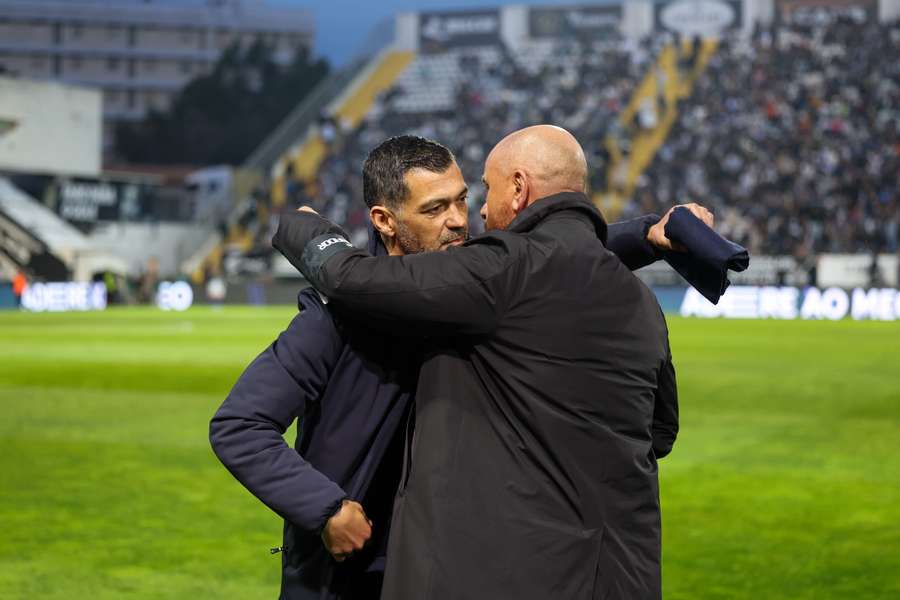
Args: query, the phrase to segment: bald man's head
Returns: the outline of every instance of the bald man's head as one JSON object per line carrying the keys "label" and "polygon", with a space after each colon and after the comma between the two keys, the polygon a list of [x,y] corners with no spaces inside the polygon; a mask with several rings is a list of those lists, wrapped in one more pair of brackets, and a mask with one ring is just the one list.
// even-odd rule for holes
{"label": "bald man's head", "polygon": [[488,229],[505,229],[519,212],[540,198],[563,192],[586,192],[587,166],[584,153],[578,141],[567,131],[559,127],[548,125],[538,125],[519,130],[507,136],[496,145],[487,158],[483,179],[487,192],[487,197],[482,212]]}

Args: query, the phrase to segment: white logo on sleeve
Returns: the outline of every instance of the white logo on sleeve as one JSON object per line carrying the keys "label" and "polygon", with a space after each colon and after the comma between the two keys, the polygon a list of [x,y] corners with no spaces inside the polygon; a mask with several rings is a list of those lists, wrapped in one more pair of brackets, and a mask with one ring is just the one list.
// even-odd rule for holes
{"label": "white logo on sleeve", "polygon": [[335,237],[329,238],[318,244],[317,248],[321,251],[337,243],[341,243],[349,247],[353,246],[344,238],[339,236]]}

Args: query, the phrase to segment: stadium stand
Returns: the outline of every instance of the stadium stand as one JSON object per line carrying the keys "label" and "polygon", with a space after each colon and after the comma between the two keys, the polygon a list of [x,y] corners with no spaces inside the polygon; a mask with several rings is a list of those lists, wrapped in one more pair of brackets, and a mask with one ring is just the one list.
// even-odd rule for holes
{"label": "stadium stand", "polygon": [[[257,189],[239,204],[217,234],[202,244],[198,252],[182,263],[182,271],[191,273],[194,282],[200,282],[215,274],[255,274],[269,270],[271,263],[271,228],[279,212],[298,198],[298,188],[306,189],[306,182],[314,181],[336,138],[343,130],[354,129],[365,115],[371,112],[379,96],[392,85],[413,59],[412,53],[387,48],[369,61],[353,65],[327,79],[297,108],[248,161],[247,166],[259,168],[281,151],[280,157],[274,160],[274,175],[267,189]],[[312,121],[311,114],[319,117]]]}
{"label": "stadium stand", "polygon": [[12,184],[8,179],[0,177],[0,210],[20,226],[26,229],[31,235],[46,245],[50,252],[57,256],[70,267],[76,255],[88,249],[89,245],[85,235],[80,231],[39,202],[30,197]]}
{"label": "stadium stand", "polygon": [[85,232],[76,227],[55,212],[14,185],[8,179],[0,177],[0,214],[3,218],[3,235],[9,238],[20,238],[16,246],[39,260],[26,262],[12,260],[16,252],[3,251],[7,256],[6,277],[14,266],[40,280],[56,281],[69,279],[88,280],[96,273],[110,271],[121,274],[136,273],[149,258],[159,262],[167,272],[176,273],[179,262],[193,250],[197,241],[198,224],[192,223],[164,223],[146,224],[123,221],[115,223],[98,223]]}
{"label": "stadium stand", "polygon": [[0,208],[0,281],[18,282],[18,289],[21,293],[21,283],[27,272],[32,272],[39,276],[53,280],[66,280],[70,275],[70,269],[55,255],[47,247],[43,242]]}
{"label": "stadium stand", "polygon": [[361,166],[369,150],[388,136],[410,132],[444,141],[452,148],[471,187],[470,221],[477,232],[481,194],[480,177],[484,158],[494,143],[507,132],[530,123],[553,122],[575,131],[592,157],[594,189],[607,189],[605,166],[609,160],[606,137],[657,50],[649,42],[629,52],[621,40],[587,42],[561,41],[538,44],[514,55],[501,45],[450,50],[436,55],[419,55],[372,107],[356,127],[338,127],[318,170],[306,181],[299,169],[287,172],[283,187],[286,207],[308,204],[347,227],[357,242],[365,237],[366,213],[362,198]]}
{"label": "stadium stand", "polygon": [[[260,258],[272,254],[268,243],[279,213],[305,203],[347,228],[357,244],[365,239],[366,209],[362,202],[361,165],[369,150],[386,137],[409,132],[441,140],[453,149],[471,189],[470,222],[476,234],[480,225],[481,171],[487,152],[505,133],[530,124],[550,121],[574,132],[587,151],[595,200],[610,220],[661,211],[678,202],[699,201],[716,210],[721,232],[759,254],[795,256],[799,262],[822,252],[895,252],[898,248],[897,172],[900,167],[900,60],[900,25],[877,22],[868,12],[821,12],[757,27],[751,36],[735,31],[707,40],[656,33],[638,42],[623,37],[535,39],[512,50],[502,43],[394,56],[388,51],[375,58],[301,140],[280,158],[271,187],[250,198],[235,221],[241,226],[228,232],[221,256]],[[342,108],[358,89],[367,89],[351,117]],[[360,83],[381,70],[388,73],[369,86]],[[235,257],[231,272],[246,271]]]}
{"label": "stadium stand", "polygon": [[684,104],[681,116],[637,190],[625,214],[632,215],[689,200],[703,201],[717,211],[722,232],[755,252],[801,256],[824,252],[898,251],[900,147],[900,23],[881,24],[857,18],[819,13],[815,20],[786,23],[757,31],[751,40],[725,39],[690,98]]}
{"label": "stadium stand", "polygon": [[616,218],[621,211],[624,200],[632,196],[639,176],[653,160],[657,152],[665,141],[678,116],[678,102],[690,96],[695,82],[701,75],[717,46],[717,40],[684,39],[681,44],[669,43],[662,48],[653,68],[649,69],[643,80],[637,87],[628,106],[623,111],[619,120],[622,128],[627,130],[634,121],[627,156],[623,154],[615,139],[610,140],[612,152],[609,187],[603,207],[607,218]]}

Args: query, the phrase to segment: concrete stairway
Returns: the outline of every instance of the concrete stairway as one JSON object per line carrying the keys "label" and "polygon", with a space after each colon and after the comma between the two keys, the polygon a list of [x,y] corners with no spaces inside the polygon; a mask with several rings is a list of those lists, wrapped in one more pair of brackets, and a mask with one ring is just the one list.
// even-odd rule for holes
{"label": "concrete stairway", "polygon": [[671,43],[663,48],[654,64],[636,89],[629,103],[620,115],[619,124],[621,130],[627,132],[629,152],[624,153],[618,140],[607,138],[606,143],[611,155],[611,165],[608,172],[607,191],[595,194],[595,200],[608,220],[615,220],[621,212],[626,202],[632,195],[639,177],[650,165],[657,152],[664,143],[678,117],[678,103],[690,96],[697,78],[701,76],[718,45],[717,40],[709,39],[702,42],[697,57],[683,70],[679,65],[679,60],[690,52],[689,40],[680,48]]}

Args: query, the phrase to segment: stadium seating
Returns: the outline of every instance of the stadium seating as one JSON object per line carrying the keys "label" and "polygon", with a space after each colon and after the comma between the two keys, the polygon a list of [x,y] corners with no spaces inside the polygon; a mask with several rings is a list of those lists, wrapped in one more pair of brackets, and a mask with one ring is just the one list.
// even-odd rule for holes
{"label": "stadium seating", "polygon": [[[481,225],[477,213],[483,195],[479,181],[486,152],[507,132],[535,123],[551,122],[570,129],[583,144],[592,168],[591,185],[598,205],[610,220],[663,210],[677,202],[700,201],[717,211],[722,232],[759,254],[793,254],[800,259],[813,253],[870,251],[873,244],[885,252],[898,250],[897,174],[900,164],[900,129],[895,108],[900,104],[900,62],[891,59],[900,51],[900,26],[833,18],[798,24],[782,22],[747,36],[702,41],[655,36],[637,43],[625,40],[538,40],[512,50],[501,45],[468,48],[374,60],[366,75],[387,70],[357,104],[351,118],[338,106],[332,111],[337,125],[327,140],[316,129],[281,162],[266,205],[237,246],[254,253],[264,249],[279,212],[306,203],[345,226],[357,242],[365,239],[366,212],[362,200],[361,166],[369,150],[391,134],[412,133],[438,139],[453,149],[471,189],[470,222],[475,233]],[[836,217],[826,223],[824,213]]]}
{"label": "stadium seating", "polygon": [[15,187],[8,179],[0,177],[0,209],[42,242],[55,254],[70,265],[76,254],[88,248],[87,238],[83,233],[42,204]]}
{"label": "stadium seating", "polygon": [[[272,184],[262,197],[248,198],[235,212],[223,232],[206,240],[195,255],[188,258],[182,265],[182,271],[191,273],[194,282],[201,282],[209,273],[220,273],[226,269],[226,258],[271,253],[270,241],[272,226],[279,210],[284,210],[291,192],[299,182],[314,182],[323,162],[327,157],[329,144],[341,128],[355,128],[366,114],[370,113],[379,96],[391,87],[413,59],[412,53],[389,49],[377,55],[359,72],[355,71],[346,86],[328,104],[323,113],[329,122],[314,125],[277,160]],[[238,265],[243,261],[233,260],[227,264]]]}
{"label": "stadium seating", "polygon": [[689,200],[701,201],[717,210],[722,231],[755,253],[790,254],[801,258],[821,253],[894,252],[898,251],[900,147],[900,60],[900,23],[881,24],[845,17],[827,18],[824,13],[814,22],[786,23],[758,32],[750,39],[725,40],[690,97],[682,104],[681,116],[637,190],[625,214],[632,215]]}
{"label": "stadium seating", "polygon": [[507,132],[526,125],[550,121],[571,129],[581,139],[596,168],[593,188],[606,191],[607,132],[629,99],[637,82],[645,73],[657,49],[648,44],[642,48],[644,60],[638,60],[639,53],[626,53],[619,42],[600,41],[585,43],[554,40],[527,45],[514,53],[501,46],[472,47],[418,56],[355,129],[346,131],[328,147],[328,153],[315,176],[300,184],[304,191],[288,203],[310,203],[346,226],[357,240],[363,239],[366,219],[362,203],[361,166],[368,151],[387,136],[410,132],[444,141],[454,152],[471,188],[470,222],[476,232],[481,221],[477,214],[482,195],[479,182],[484,159],[491,146]]}
{"label": "stadium seating", "polygon": [[450,51],[440,54],[419,56],[412,64],[398,79],[394,88],[399,92],[393,100],[392,107],[399,113],[427,114],[454,110],[456,93],[460,86],[469,80],[465,71],[459,64],[467,58],[477,60],[486,68],[494,67],[501,61],[501,54],[496,47],[484,47]]}

